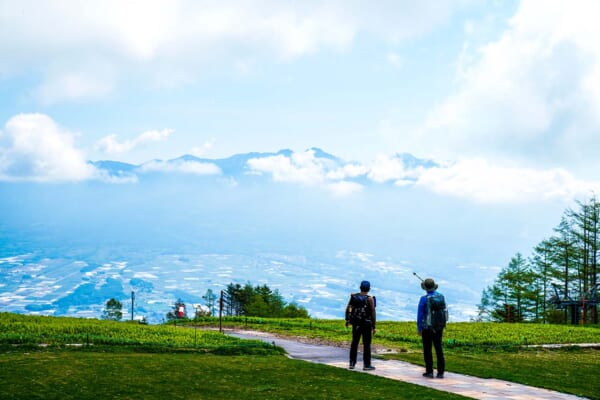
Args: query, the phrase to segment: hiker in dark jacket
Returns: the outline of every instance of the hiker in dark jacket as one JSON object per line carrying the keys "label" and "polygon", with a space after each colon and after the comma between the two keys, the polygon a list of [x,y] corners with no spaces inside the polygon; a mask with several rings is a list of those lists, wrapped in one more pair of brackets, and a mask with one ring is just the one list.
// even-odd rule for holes
{"label": "hiker in dark jacket", "polygon": [[349,368],[354,370],[357,360],[358,346],[362,335],[363,345],[363,370],[373,370],[376,368],[371,365],[371,347],[372,335],[376,333],[376,319],[375,302],[374,297],[368,295],[370,288],[370,282],[366,281],[362,281],[360,285],[360,293],[356,293],[352,294],[346,308],[345,316],[346,326],[352,325],[352,341],[350,349],[350,361]]}
{"label": "hiker in dark jacket", "polygon": [[430,277],[421,282],[421,288],[428,293],[421,297],[418,305],[417,322],[418,333],[422,339],[423,350],[425,366],[426,370],[423,376],[429,378],[433,378],[433,365],[432,344],[435,349],[437,364],[437,378],[444,378],[445,362],[442,346],[442,341],[443,329],[433,329],[427,326],[426,322],[427,316],[427,297],[439,293],[435,290],[439,287]]}

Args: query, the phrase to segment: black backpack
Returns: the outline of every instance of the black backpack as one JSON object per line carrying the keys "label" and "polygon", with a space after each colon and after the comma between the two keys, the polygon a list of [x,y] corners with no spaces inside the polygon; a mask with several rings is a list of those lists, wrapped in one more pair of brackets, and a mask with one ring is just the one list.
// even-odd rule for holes
{"label": "black backpack", "polygon": [[349,318],[350,323],[355,324],[360,324],[366,322],[370,322],[372,319],[371,310],[368,299],[371,296],[358,293],[352,294],[349,303]]}
{"label": "black backpack", "polygon": [[429,329],[435,332],[443,330],[445,328],[448,318],[448,313],[444,296],[438,292],[431,294],[427,294],[426,312],[423,323],[423,329]]}

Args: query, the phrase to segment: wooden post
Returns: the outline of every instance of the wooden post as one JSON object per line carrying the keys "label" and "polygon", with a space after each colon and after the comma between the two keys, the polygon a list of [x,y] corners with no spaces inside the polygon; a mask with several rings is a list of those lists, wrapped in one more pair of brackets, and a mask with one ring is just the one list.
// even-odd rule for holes
{"label": "wooden post", "polygon": [[224,293],[223,295],[223,290],[220,291],[219,310],[219,332],[223,333],[222,326],[222,321],[223,303],[223,299]]}
{"label": "wooden post", "polygon": [[134,305],[135,295],[133,290],[131,293],[131,321],[135,320],[134,319]]}

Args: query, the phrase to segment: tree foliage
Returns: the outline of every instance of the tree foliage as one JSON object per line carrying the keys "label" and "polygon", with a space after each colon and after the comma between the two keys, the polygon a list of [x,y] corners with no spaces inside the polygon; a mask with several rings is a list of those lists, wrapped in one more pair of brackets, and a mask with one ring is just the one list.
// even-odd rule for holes
{"label": "tree foliage", "polygon": [[306,318],[309,316],[306,309],[294,303],[287,304],[277,289],[273,290],[266,285],[252,286],[249,282],[244,285],[230,283],[224,292],[224,314],[230,316],[241,316],[274,317],[299,318]]}
{"label": "tree foliage", "polygon": [[106,320],[121,321],[123,313],[122,312],[122,303],[114,298],[107,301],[105,310],[104,310],[102,315],[102,319]]}
{"label": "tree foliage", "polygon": [[186,306],[183,300],[182,299],[178,299],[175,303],[172,309],[167,313],[166,317],[169,321],[181,319],[186,319],[188,318]]}
{"label": "tree foliage", "polygon": [[205,304],[207,307],[209,311],[210,316],[214,316],[215,314],[215,308],[217,297],[217,295],[211,290],[213,289],[208,289],[206,293],[202,298],[203,299],[204,299],[206,303]]}
{"label": "tree foliage", "polygon": [[[566,209],[552,237],[543,240],[534,248],[530,257],[526,260],[519,252],[512,258],[507,266],[501,270],[493,284],[483,290],[479,311],[479,319],[484,320],[512,322],[530,321],[541,322],[567,322],[569,313],[566,308],[560,311],[553,308],[550,299],[569,300],[584,298],[598,283],[598,274],[597,263],[600,246],[600,204],[594,195],[586,202],[577,202],[578,209]],[[598,323],[598,313],[597,306],[583,306],[582,311],[582,318],[586,321]]]}

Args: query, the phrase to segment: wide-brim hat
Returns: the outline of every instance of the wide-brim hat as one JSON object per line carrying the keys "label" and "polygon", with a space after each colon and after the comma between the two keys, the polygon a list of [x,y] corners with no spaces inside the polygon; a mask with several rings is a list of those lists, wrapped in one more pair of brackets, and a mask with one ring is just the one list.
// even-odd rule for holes
{"label": "wide-brim hat", "polygon": [[438,286],[433,279],[429,278],[427,278],[421,282],[421,288],[426,291],[435,290],[439,287]]}

